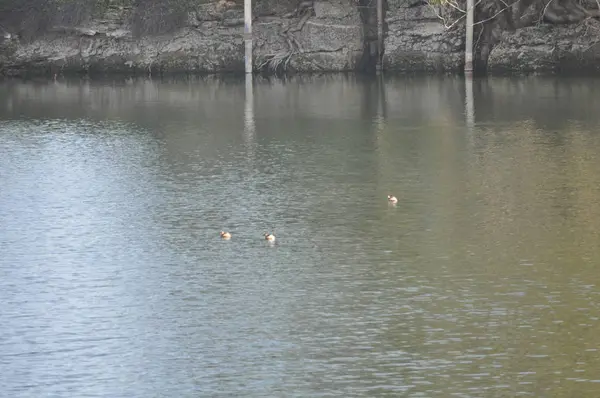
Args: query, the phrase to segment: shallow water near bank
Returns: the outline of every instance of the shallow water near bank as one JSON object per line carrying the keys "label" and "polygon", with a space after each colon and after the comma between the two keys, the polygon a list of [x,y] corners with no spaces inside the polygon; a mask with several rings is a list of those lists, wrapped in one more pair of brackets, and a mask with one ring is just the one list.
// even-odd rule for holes
{"label": "shallow water near bank", "polygon": [[[467,85],[461,78],[387,78],[380,81],[344,76],[315,76],[280,80],[256,80],[251,88],[239,79],[7,81],[0,85],[0,356],[0,395],[15,397],[218,397],[233,396],[596,397],[600,392],[600,287],[599,264],[600,164],[600,80],[569,78],[480,78]],[[277,243],[264,242],[263,232],[275,232]],[[386,203],[389,192],[399,197],[396,207]],[[221,229],[232,232],[232,240],[219,239]]]}

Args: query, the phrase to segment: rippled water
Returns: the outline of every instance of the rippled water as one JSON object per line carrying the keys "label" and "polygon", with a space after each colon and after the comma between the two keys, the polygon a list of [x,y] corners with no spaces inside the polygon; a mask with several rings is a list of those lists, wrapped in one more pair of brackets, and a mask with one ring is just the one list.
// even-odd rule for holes
{"label": "rippled water", "polygon": [[[437,397],[597,397],[600,393],[600,281],[599,264],[600,164],[600,81],[579,79],[490,79],[474,81],[471,92],[460,79],[386,79],[383,83],[344,77],[320,77],[254,83],[253,96],[246,96],[244,82],[233,80],[6,82],[0,85],[0,303],[0,395],[10,397],[386,396]],[[278,235],[275,245],[261,239],[266,230]],[[221,229],[232,231],[233,239],[224,242],[217,236]],[[387,205],[387,193],[398,195],[398,206]]]}

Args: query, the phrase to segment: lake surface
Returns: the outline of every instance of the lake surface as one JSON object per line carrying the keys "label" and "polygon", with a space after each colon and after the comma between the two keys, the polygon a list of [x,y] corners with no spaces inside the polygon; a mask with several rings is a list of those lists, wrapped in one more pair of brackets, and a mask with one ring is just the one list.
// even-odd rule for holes
{"label": "lake surface", "polygon": [[[600,80],[533,78],[516,79],[488,78],[467,84],[460,78],[387,78],[382,81],[340,76],[255,81],[252,88],[235,79],[59,81],[1,82],[0,88],[0,397],[398,397],[596,397],[600,396]],[[277,235],[274,245],[261,237],[266,230]],[[234,234],[229,242],[219,239],[221,229]],[[398,196],[398,206],[387,204],[388,192]]]}

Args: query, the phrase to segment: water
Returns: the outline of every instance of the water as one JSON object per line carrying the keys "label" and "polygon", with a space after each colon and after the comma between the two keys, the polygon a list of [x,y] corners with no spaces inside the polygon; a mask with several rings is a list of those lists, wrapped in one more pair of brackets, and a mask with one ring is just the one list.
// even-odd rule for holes
{"label": "water", "polygon": [[[600,283],[599,264],[600,166],[600,81],[580,79],[478,79],[467,96],[461,78],[386,79],[384,83],[345,77],[310,77],[286,81],[255,81],[253,101],[245,100],[245,83],[234,80],[7,82],[0,85],[0,343],[0,395],[10,397],[263,397],[267,396],[552,397],[597,397],[600,392]],[[265,231],[277,234],[275,245],[261,239]],[[218,239],[220,229],[234,234],[230,242]],[[387,204],[388,192],[400,198],[396,207]]]}

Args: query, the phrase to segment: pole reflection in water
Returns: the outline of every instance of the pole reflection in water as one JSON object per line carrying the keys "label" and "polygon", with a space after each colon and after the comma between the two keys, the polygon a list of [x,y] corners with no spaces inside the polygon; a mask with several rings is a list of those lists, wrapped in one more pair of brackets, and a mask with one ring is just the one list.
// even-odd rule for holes
{"label": "pole reflection in water", "polygon": [[474,148],[474,144],[475,114],[474,104],[473,85],[473,78],[471,74],[466,74],[465,79],[465,121],[467,129],[466,134],[466,139],[471,150]]}
{"label": "pole reflection in water", "polygon": [[377,112],[375,120],[375,124],[377,128],[377,135],[379,138],[379,133],[381,133],[385,127],[386,112],[385,111],[386,107],[385,100],[385,86],[383,80],[383,76],[382,74],[377,77],[377,91],[378,95],[377,100]]}
{"label": "pole reflection in water", "polygon": [[465,104],[466,124],[470,132],[474,126],[474,117],[475,119],[474,110],[473,85],[473,79],[472,75],[465,75]]}
{"label": "pole reflection in water", "polygon": [[245,101],[244,124],[244,136],[247,144],[251,143],[254,139],[255,125],[254,115],[253,92],[253,74],[245,74]]}

